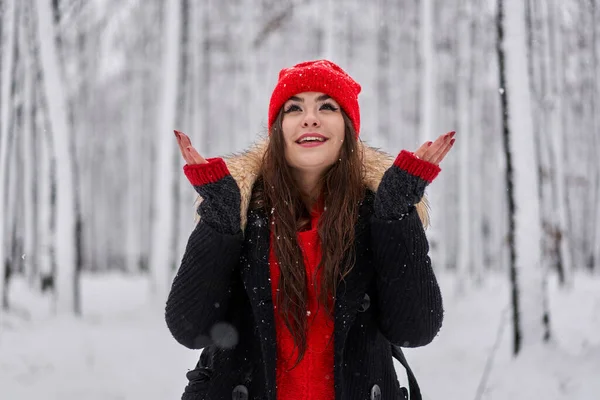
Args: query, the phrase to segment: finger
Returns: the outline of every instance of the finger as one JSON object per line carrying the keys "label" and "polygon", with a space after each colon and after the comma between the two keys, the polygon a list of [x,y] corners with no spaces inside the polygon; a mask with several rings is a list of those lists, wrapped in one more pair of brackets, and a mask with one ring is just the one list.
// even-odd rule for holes
{"label": "finger", "polygon": [[188,155],[191,159],[193,163],[197,164],[204,163],[208,163],[208,161],[202,157],[192,145],[190,139],[187,135],[183,134],[183,143],[186,148]]}
{"label": "finger", "polygon": [[438,137],[426,150],[422,157],[421,158],[426,161],[430,162],[433,157],[444,144],[444,141],[445,135],[441,135],[443,136]]}
{"label": "finger", "polygon": [[435,163],[436,163],[439,158],[444,152],[449,145],[450,141],[451,140],[447,140],[438,148],[436,152],[430,155],[430,162]]}
{"label": "finger", "polygon": [[181,152],[182,152],[183,155],[185,148],[182,143],[182,138],[180,134],[176,133],[175,135],[177,140],[177,142]]}
{"label": "finger", "polygon": [[439,165],[441,162],[452,148],[455,142],[455,141],[454,137],[448,144],[445,148],[443,152],[437,156],[438,157],[434,160],[436,165]]}
{"label": "finger", "polygon": [[190,138],[187,135],[182,133],[182,140],[183,144],[185,147],[189,146],[193,146],[192,145]]}
{"label": "finger", "polygon": [[447,133],[439,136],[428,150],[427,153],[432,154],[434,154],[447,143],[454,134],[454,132],[449,132]]}
{"label": "finger", "polygon": [[431,141],[427,141],[422,145],[413,153],[416,157],[421,158],[429,146],[431,146],[432,142]]}
{"label": "finger", "polygon": [[436,162],[439,164],[444,158],[452,148],[456,139],[452,138],[451,138],[446,145],[440,152],[435,155],[434,160]]}
{"label": "finger", "polygon": [[194,164],[204,164],[209,162],[201,156],[196,150],[193,146],[188,146],[187,149],[190,156]]}
{"label": "finger", "polygon": [[177,139],[180,152],[186,163],[189,163],[190,160],[187,153],[188,153],[186,149],[183,145],[181,141],[181,137],[178,137]]}
{"label": "finger", "polygon": [[429,148],[423,158],[425,160],[431,162],[435,161],[438,157],[445,149],[448,144],[453,137],[456,132],[452,131],[440,136]]}
{"label": "finger", "polygon": [[186,148],[183,144],[182,141],[181,133],[177,131],[175,131],[175,135],[177,138],[179,148],[182,156],[188,165],[192,162],[192,159],[188,156],[188,152]]}

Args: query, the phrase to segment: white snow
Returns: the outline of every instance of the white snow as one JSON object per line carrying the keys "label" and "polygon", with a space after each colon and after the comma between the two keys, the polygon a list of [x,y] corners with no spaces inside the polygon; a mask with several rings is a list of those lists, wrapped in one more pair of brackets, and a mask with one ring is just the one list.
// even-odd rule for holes
{"label": "white snow", "polygon": [[[48,316],[48,302],[29,290],[25,281],[18,280],[12,283],[10,295],[15,309],[4,321],[0,338],[0,399],[5,400],[26,400],[30,399],[59,400],[133,399],[158,400],[179,398],[186,382],[185,373],[195,365],[199,352],[186,349],[171,338],[163,319],[163,307],[150,299],[146,278],[112,275],[85,275],[82,284],[84,318],[63,316],[56,318]],[[600,392],[600,310],[600,277],[575,275],[572,290],[559,289],[554,278],[550,280],[549,291],[554,341],[550,346],[529,346],[516,361],[511,357],[510,313],[506,312],[509,300],[507,281],[504,276],[487,276],[481,287],[465,287],[461,296],[454,294],[454,277],[445,274],[440,277],[446,309],[444,327],[432,344],[418,349],[406,349],[406,355],[419,381],[425,399],[476,399],[476,393],[502,322],[502,332],[493,360],[483,400],[524,399],[552,399],[589,400],[597,399]],[[397,363],[397,369],[403,385],[407,382],[402,367]]]}
{"label": "white snow", "polygon": [[185,372],[195,364],[197,353],[178,344],[170,335],[163,318],[164,309],[156,306],[149,293],[147,279],[117,275],[106,276],[86,276],[82,283],[83,307],[85,315],[82,319],[66,316],[57,318],[45,316],[43,300],[32,296],[25,282],[14,281],[11,296],[17,309],[22,309],[24,303],[30,308],[36,307],[39,315],[33,315],[26,321],[22,317],[9,314],[0,339],[0,399],[5,400],[42,399],[46,400],[171,399],[179,398],[186,381]]}

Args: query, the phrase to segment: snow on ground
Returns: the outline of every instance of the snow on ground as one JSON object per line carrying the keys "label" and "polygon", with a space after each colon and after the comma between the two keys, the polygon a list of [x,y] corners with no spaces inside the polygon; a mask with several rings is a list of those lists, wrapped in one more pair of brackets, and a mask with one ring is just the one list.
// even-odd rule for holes
{"label": "snow on ground", "polygon": [[[553,341],[548,345],[524,350],[516,360],[512,356],[512,338],[509,290],[504,276],[489,276],[481,286],[467,288],[467,296],[457,296],[452,277],[440,279],[444,296],[445,310],[444,324],[438,336],[430,345],[415,349],[407,349],[405,353],[419,381],[425,399],[438,400],[470,399],[497,400],[516,399],[531,400],[543,399],[600,400],[600,337],[597,333],[600,329],[600,276],[577,275],[571,289],[560,289],[555,278],[550,280],[549,287]],[[401,366],[396,364],[402,383],[407,382]],[[486,383],[480,390],[479,386],[482,380]],[[489,363],[490,372],[486,374],[486,367]]]}
{"label": "snow on ground", "polygon": [[[83,279],[83,306],[86,314],[81,320],[74,317],[46,318],[25,322],[20,321],[17,328],[5,330],[0,335],[0,399],[5,400],[71,400],[178,399],[186,382],[185,372],[195,364],[197,353],[178,344],[170,335],[163,318],[164,306],[149,299],[147,279],[112,275]],[[28,305],[32,299],[23,295],[28,290],[23,283],[12,290],[13,298],[27,297]]]}
{"label": "snow on ground", "polygon": [[[3,322],[0,338],[0,400],[111,400],[128,399],[162,400],[179,398],[186,381],[185,372],[194,366],[199,352],[186,349],[171,338],[163,319],[163,303],[151,300],[146,279],[116,275],[86,276],[83,281],[83,288],[85,316],[80,319],[68,316],[48,317],[47,301],[30,292],[25,282],[16,280],[10,289],[15,309]],[[594,400],[600,398],[600,336],[596,334],[600,329],[600,277],[576,276],[572,290],[559,289],[554,280],[550,282],[552,321],[554,337],[550,345],[531,348],[515,360],[511,355],[511,339],[508,289],[503,276],[489,276],[481,285],[463,288],[463,295],[458,295],[452,276],[440,276],[446,310],[444,327],[432,344],[422,348],[405,350],[407,357],[419,381],[425,399],[461,400],[468,399],[501,400],[510,399],[557,399]],[[478,388],[489,363],[490,371],[482,396],[478,397]],[[402,383],[406,383],[403,367],[396,365]]]}

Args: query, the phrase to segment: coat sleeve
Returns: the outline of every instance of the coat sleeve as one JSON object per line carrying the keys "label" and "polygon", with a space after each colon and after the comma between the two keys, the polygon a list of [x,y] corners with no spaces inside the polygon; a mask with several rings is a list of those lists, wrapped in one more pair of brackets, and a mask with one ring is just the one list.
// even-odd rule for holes
{"label": "coat sleeve", "polygon": [[173,337],[184,346],[194,349],[205,347],[213,342],[212,335],[224,330],[216,325],[225,319],[229,300],[231,296],[232,275],[238,265],[243,241],[243,235],[240,228],[240,191],[222,159],[210,159],[208,164],[183,167],[186,175],[203,200],[198,207],[199,221],[188,240],[181,264],[175,277],[166,303],[165,314],[166,323]]}
{"label": "coat sleeve", "polygon": [[371,235],[374,257],[379,315],[379,324],[381,331],[391,343],[404,347],[416,347],[425,345],[431,342],[441,328],[443,317],[443,309],[441,293],[428,255],[429,245],[423,226],[414,205],[423,195],[425,187],[440,172],[438,167],[415,158],[412,154],[403,151],[385,174],[375,195],[374,212],[371,221]]}

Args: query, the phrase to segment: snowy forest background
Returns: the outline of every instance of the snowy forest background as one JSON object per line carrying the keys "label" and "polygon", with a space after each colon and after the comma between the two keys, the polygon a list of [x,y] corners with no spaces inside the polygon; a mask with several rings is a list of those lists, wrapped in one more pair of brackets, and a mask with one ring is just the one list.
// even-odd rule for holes
{"label": "snowy forest background", "polygon": [[[442,286],[446,311],[444,328],[430,346],[406,351],[426,399],[597,399],[600,392],[600,166],[600,3],[596,0],[285,0],[164,0],[0,0],[0,399],[177,399],[200,352],[186,350],[171,339],[162,318],[165,297],[194,223],[195,193],[180,170],[183,164],[172,130],[185,131],[201,154],[208,158],[241,151],[265,134],[268,101],[280,69],[305,60],[327,58],[337,62],[361,84],[362,141],[394,154],[456,129],[456,147],[442,164],[443,173],[428,190],[433,224],[428,231],[433,263]],[[401,365],[397,366],[401,382],[407,383]]]}

